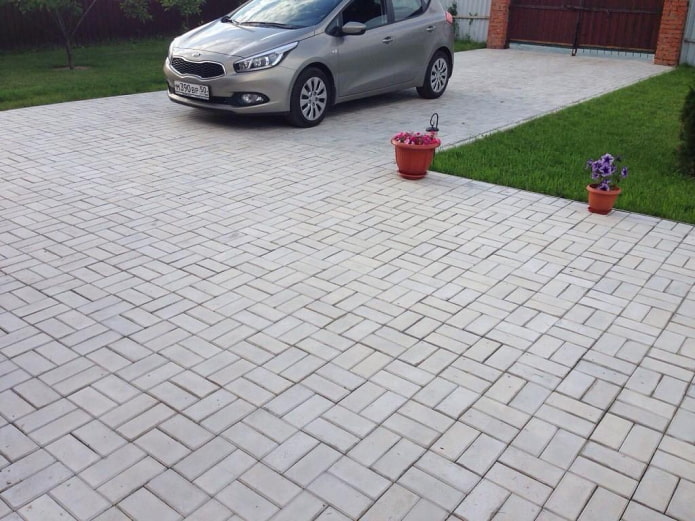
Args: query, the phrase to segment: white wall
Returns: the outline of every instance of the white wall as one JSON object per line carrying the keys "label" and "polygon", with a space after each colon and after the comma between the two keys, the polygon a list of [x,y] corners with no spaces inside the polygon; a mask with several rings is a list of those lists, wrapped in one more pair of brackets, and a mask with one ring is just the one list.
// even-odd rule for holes
{"label": "white wall", "polygon": [[686,63],[690,65],[695,65],[695,10],[693,6],[694,2],[690,2],[688,14],[685,28],[683,45],[681,50],[680,63]]}

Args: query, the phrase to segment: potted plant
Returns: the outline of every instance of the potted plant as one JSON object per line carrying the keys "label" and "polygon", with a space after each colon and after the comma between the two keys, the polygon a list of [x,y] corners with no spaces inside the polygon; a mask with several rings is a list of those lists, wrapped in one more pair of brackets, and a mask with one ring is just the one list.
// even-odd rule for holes
{"label": "potted plant", "polygon": [[620,179],[627,177],[629,169],[625,166],[619,167],[617,163],[621,162],[621,158],[607,153],[596,160],[589,159],[586,164],[586,168],[591,171],[591,178],[595,181],[586,186],[588,194],[589,211],[593,213],[604,214],[608,214],[612,209],[615,202],[621,191],[618,183]]}
{"label": "potted plant", "polygon": [[392,137],[391,142],[395,148],[395,156],[399,174],[406,179],[419,179],[425,176],[433,160],[436,148],[440,146],[441,142],[433,132],[422,133],[420,132],[401,132]]}

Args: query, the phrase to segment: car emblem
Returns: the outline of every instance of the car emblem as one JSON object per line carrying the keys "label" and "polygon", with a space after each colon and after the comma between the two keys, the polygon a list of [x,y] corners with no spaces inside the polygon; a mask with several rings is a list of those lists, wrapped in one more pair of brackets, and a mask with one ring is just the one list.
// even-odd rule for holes
{"label": "car emblem", "polygon": [[201,56],[201,53],[199,52],[193,52],[191,56],[196,58]]}

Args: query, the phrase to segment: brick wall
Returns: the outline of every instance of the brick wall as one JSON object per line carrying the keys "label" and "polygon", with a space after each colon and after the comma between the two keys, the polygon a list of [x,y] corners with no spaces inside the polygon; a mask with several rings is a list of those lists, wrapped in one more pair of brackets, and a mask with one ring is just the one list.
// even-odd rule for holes
{"label": "brick wall", "polygon": [[688,10],[688,0],[665,0],[662,15],[654,61],[655,64],[674,66],[678,64],[681,50],[683,36]]}
{"label": "brick wall", "polygon": [[488,30],[487,45],[488,48],[501,49],[507,47],[507,37],[509,17],[509,5],[511,0],[492,0],[490,10],[490,14]]}

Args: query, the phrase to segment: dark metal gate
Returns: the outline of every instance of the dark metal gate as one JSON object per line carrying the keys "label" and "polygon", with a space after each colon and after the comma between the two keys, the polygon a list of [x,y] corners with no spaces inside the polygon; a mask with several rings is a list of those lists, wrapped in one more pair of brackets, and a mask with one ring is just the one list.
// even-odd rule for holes
{"label": "dark metal gate", "polygon": [[575,55],[577,48],[592,48],[647,52],[655,52],[659,28],[664,0],[511,0],[510,6],[509,35],[510,42],[540,44],[571,47]]}

